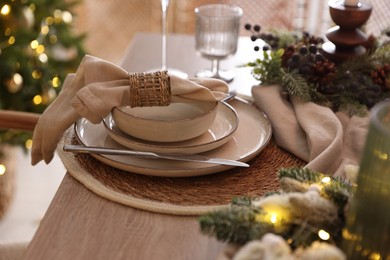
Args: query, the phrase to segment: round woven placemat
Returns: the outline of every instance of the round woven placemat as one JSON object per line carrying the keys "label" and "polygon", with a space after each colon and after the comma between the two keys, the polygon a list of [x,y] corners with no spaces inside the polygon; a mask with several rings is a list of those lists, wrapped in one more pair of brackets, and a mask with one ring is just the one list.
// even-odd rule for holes
{"label": "round woven placemat", "polygon": [[265,147],[261,153],[249,162],[250,168],[235,168],[222,172],[203,176],[176,178],[148,176],[133,173],[117,169],[103,163],[87,154],[75,154],[62,151],[63,144],[78,144],[73,128],[69,128],[64,135],[59,145],[58,152],[60,157],[69,173],[95,193],[107,199],[129,206],[154,212],[181,215],[200,215],[212,210],[228,206],[234,196],[261,196],[268,192],[279,190],[279,184],[276,174],[278,169],[282,167],[302,166],[306,163],[278,147],[272,141]]}

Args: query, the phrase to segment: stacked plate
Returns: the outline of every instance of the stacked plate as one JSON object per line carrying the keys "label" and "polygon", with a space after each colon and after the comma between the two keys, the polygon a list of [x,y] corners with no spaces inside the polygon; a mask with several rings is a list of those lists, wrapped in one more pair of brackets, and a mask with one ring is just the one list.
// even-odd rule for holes
{"label": "stacked plate", "polygon": [[[272,134],[270,123],[264,114],[251,104],[237,100],[233,100],[228,103],[219,102],[215,119],[207,131],[198,137],[178,142],[160,142],[143,140],[127,134],[119,128],[111,114],[104,119],[102,123],[95,125],[82,117],[75,125],[75,133],[81,143],[87,146],[97,146],[111,148],[127,148],[140,151],[175,154],[175,153],[194,154],[200,153],[209,157],[217,157],[247,162],[259,153],[267,144]],[[174,177],[194,176],[220,172],[233,167],[203,163],[176,161],[161,159],[148,159],[129,156],[107,155],[94,154],[95,158],[114,167],[127,171],[148,175]]]}

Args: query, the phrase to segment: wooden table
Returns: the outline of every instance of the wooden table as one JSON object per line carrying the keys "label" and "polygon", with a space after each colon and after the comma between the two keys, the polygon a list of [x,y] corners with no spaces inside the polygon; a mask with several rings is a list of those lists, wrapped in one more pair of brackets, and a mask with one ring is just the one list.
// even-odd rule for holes
{"label": "wooden table", "polygon": [[[224,245],[200,233],[197,217],[177,216],[153,213],[125,206],[112,202],[97,195],[86,188],[69,174],[66,174],[34,237],[29,245],[23,259],[143,259],[147,260],[158,259],[189,259],[194,260],[215,259]],[[123,67],[129,71],[140,72],[149,70],[160,66],[161,42],[158,34],[139,34],[134,39],[123,60]],[[210,62],[196,55],[194,48],[194,36],[176,35],[168,37],[168,66],[185,71],[190,75],[194,75],[198,69],[210,66]],[[234,66],[253,60],[253,56],[243,55],[253,48],[247,39],[240,39],[239,51],[236,56],[221,63],[222,68],[232,67],[237,71],[237,77],[231,85],[243,95],[250,95],[250,85],[255,83],[252,79],[247,69],[238,68]]]}

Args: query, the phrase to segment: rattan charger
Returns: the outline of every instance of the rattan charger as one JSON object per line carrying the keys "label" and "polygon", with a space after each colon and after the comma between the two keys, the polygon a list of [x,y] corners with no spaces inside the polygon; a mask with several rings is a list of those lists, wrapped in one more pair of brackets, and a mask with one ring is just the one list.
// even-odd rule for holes
{"label": "rattan charger", "polygon": [[272,141],[263,149],[261,153],[249,162],[250,168],[235,168],[218,173],[202,176],[177,178],[148,176],[129,172],[117,169],[103,163],[87,154],[75,154],[63,152],[62,148],[64,144],[79,144],[72,126],[65,133],[59,145],[58,150],[59,155],[69,173],[93,192],[107,199],[129,206],[154,212],[178,215],[198,215],[227,206],[233,197],[242,196],[256,197],[279,189],[279,184],[276,173],[282,167],[302,166],[306,163],[280,148]]}

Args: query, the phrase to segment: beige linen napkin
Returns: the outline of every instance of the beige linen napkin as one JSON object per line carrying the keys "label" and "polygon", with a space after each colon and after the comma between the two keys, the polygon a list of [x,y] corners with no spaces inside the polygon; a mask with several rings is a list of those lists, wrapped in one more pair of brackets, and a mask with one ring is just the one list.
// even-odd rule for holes
{"label": "beige linen napkin", "polygon": [[[121,77],[126,79],[109,82],[96,82],[89,84],[77,92],[76,96],[71,101],[72,107],[76,110],[79,115],[86,118],[93,123],[98,123],[109,114],[113,107],[129,105],[130,93],[129,83],[127,77],[127,72],[123,71],[125,74]],[[195,79],[187,80],[172,75],[170,76],[171,94],[171,102],[183,102],[206,101],[213,101],[220,100],[226,97],[226,92],[229,90],[227,84],[217,79]],[[121,69],[117,67],[114,69]]]}
{"label": "beige linen napkin", "polygon": [[280,86],[274,85],[272,86],[257,86],[252,89],[252,94],[256,104],[261,110],[265,112],[271,122],[276,143],[280,146],[308,163],[306,167],[329,175],[340,176],[344,176],[344,166],[347,164],[358,164],[360,159],[368,128],[368,117],[350,117],[341,112],[335,113],[329,108],[310,102],[303,102],[292,96],[290,100],[286,95],[282,95],[282,90]]}
{"label": "beige linen napkin", "polygon": [[[130,84],[128,72],[117,66],[111,63],[92,56],[86,56],[81,63],[76,73],[68,75],[64,82],[62,90],[54,101],[44,112],[41,116],[34,130],[31,162],[33,166],[43,159],[47,164],[52,160],[57,144],[65,130],[68,128],[82,116],[94,123],[99,123],[104,117],[108,115],[113,107],[129,105],[130,99]],[[228,90],[228,86],[225,82],[215,79],[206,79],[188,80],[179,78],[174,76],[170,76],[171,102],[215,101],[225,97]]]}

